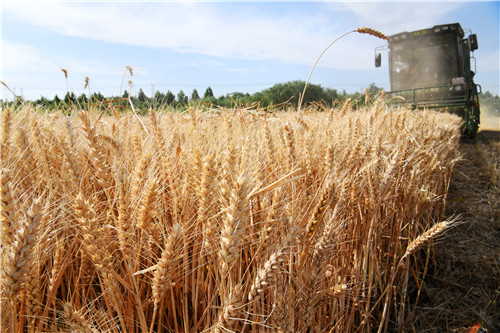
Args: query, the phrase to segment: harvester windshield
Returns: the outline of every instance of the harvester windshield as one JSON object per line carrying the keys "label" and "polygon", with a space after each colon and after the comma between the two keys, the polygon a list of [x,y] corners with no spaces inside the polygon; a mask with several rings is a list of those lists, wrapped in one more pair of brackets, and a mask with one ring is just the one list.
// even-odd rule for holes
{"label": "harvester windshield", "polygon": [[404,35],[390,44],[391,52],[390,70],[391,80],[391,90],[397,90],[450,84],[454,81],[463,76],[460,62],[458,58],[459,50],[457,43],[457,35],[449,33],[447,34],[433,34],[422,36],[412,36],[412,38],[400,38],[406,35]]}

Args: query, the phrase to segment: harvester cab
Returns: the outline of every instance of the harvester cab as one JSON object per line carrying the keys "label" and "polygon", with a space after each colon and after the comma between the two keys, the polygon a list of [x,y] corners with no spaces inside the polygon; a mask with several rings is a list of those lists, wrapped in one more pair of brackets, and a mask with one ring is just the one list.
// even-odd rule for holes
{"label": "harvester cab", "polygon": [[391,91],[387,94],[391,99],[391,103],[400,103],[421,109],[425,108],[440,109],[456,114],[463,118],[463,134],[471,139],[475,137],[479,127],[480,115],[478,95],[481,91],[481,87],[473,82],[476,63],[473,53],[478,47],[477,36],[467,31],[467,37],[459,23],[437,25],[431,28],[408,32],[402,32],[391,36],[388,45],[375,48],[375,67],[381,67],[381,51],[388,50]]}

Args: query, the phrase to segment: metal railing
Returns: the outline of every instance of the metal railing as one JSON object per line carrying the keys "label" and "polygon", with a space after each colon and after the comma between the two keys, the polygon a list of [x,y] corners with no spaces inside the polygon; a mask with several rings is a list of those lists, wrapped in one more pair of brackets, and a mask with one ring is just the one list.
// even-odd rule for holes
{"label": "metal railing", "polygon": [[443,85],[428,87],[408,89],[390,91],[388,94],[392,99],[392,103],[405,104],[409,104],[416,108],[433,108],[456,107],[464,107],[471,99],[471,89],[468,88],[466,84],[451,84],[447,85]]}

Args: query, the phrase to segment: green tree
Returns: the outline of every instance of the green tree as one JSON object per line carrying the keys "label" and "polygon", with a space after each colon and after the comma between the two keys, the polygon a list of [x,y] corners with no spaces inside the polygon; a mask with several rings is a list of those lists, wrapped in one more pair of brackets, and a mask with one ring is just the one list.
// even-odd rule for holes
{"label": "green tree", "polygon": [[205,92],[204,94],[204,98],[207,99],[213,98],[214,96],[213,92],[211,88],[212,87],[208,87]]}
{"label": "green tree", "polygon": [[49,106],[51,103],[51,101],[50,101],[46,98],[42,96],[34,102],[36,105],[45,106]]}
{"label": "green tree", "polygon": [[384,90],[376,85],[375,83],[371,83],[368,88],[368,92],[369,92],[371,96],[374,96],[382,90]]}
{"label": "green tree", "polygon": [[240,99],[244,99],[248,97],[250,95],[246,94],[245,94],[241,92],[234,92],[230,94],[228,94],[232,96],[232,98],[236,100]]}
{"label": "green tree", "polygon": [[104,100],[105,99],[103,95],[99,92],[95,92],[92,94],[91,101],[95,103],[95,102],[99,102]]}
{"label": "green tree", "polygon": [[83,106],[87,104],[88,100],[86,95],[82,93],[78,98],[78,101],[79,105],[83,107]]}
{"label": "green tree", "polygon": [[76,97],[74,93],[75,92],[70,92],[72,93],[67,93],[65,97],[64,102],[67,104],[74,104],[76,101]]}
{"label": "green tree", "polygon": [[139,102],[143,103],[147,101],[147,99],[148,99],[146,95],[142,89],[141,87],[139,90],[138,97],[137,97],[139,101]]}
{"label": "green tree", "polygon": [[61,101],[57,94],[54,96],[54,100],[53,98],[52,102],[54,105],[54,106],[58,105]]}
{"label": "green tree", "polygon": [[[297,102],[304,88],[305,82],[303,81],[293,81],[285,83],[279,83],[274,85],[266,90],[262,91],[262,97],[261,102],[266,106],[277,104],[285,102],[289,100],[295,100]],[[304,99],[304,105],[311,101],[313,95],[315,94],[316,90],[313,84],[309,84]]]}
{"label": "green tree", "polygon": [[178,94],[177,93],[177,98],[178,102],[182,103],[184,104],[188,102],[188,98],[183,91],[184,90],[180,90]]}
{"label": "green tree", "polygon": [[200,97],[196,89],[193,89],[191,96],[191,101],[196,101],[200,99]]}
{"label": "green tree", "polygon": [[164,103],[166,98],[165,94],[157,90],[154,97],[156,105],[160,105]]}
{"label": "green tree", "polygon": [[[279,104],[288,101],[293,104],[297,105],[300,97],[304,89],[305,81],[292,81],[285,83],[279,83],[269,88],[255,94],[248,99],[249,102],[254,101],[261,102],[261,106],[269,106],[275,104]],[[314,101],[318,102],[322,100],[327,103],[331,103],[339,97],[337,90],[328,88],[324,88],[316,84],[308,84],[303,101],[303,105],[307,105]]]}
{"label": "green tree", "polygon": [[169,105],[170,105],[174,104],[175,100],[175,95],[169,90],[168,90],[165,97],[165,102]]}
{"label": "green tree", "polygon": [[330,88],[326,88],[324,91],[325,95],[324,100],[331,103],[337,99],[339,99],[340,96],[337,90],[335,89]]}

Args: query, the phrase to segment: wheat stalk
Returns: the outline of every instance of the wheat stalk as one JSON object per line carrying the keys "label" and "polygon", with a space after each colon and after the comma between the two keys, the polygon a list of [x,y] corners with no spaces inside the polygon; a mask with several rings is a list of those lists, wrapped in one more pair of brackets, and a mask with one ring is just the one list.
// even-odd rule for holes
{"label": "wheat stalk", "polygon": [[355,30],[350,31],[340,36],[327,46],[319,56],[316,61],[311,70],[307,79],[302,93],[299,99],[298,110],[299,114],[301,114],[301,109],[302,103],[306,90],[308,84],[312,74],[320,59],[332,45],[342,38],[352,33],[356,32],[364,34],[368,34],[381,39],[390,40],[389,38],[382,33],[370,28],[362,27]]}
{"label": "wheat stalk", "polygon": [[22,105],[24,103],[22,99],[13,92],[6,83],[0,80],[0,84],[2,84],[9,92],[13,94],[16,99],[16,102],[18,102]]}

